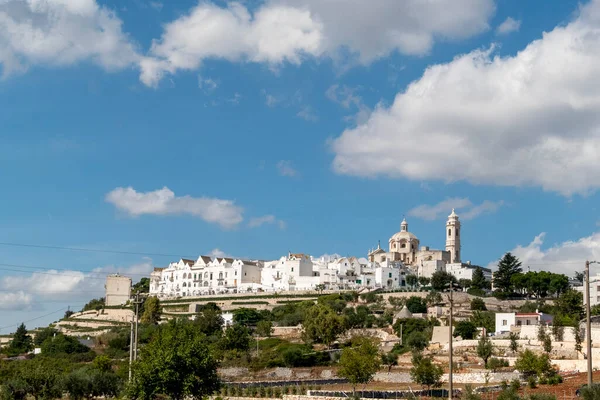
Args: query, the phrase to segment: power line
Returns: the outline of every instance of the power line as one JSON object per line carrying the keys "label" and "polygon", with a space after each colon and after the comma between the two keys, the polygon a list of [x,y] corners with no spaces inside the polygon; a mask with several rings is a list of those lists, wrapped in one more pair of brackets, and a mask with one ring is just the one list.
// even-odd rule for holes
{"label": "power line", "polygon": [[57,310],[29,320],[23,321],[21,323],[5,326],[0,327],[0,331],[4,329],[10,328],[13,327],[18,326],[22,323],[24,324],[35,321],[40,319],[54,314],[68,309],[70,307],[64,307],[62,308]]}
{"label": "power line", "polygon": [[190,256],[171,254],[159,253],[141,252],[125,251],[102,249],[79,248],[71,247],[58,246],[42,245],[32,244],[16,243],[0,242],[0,246],[21,247],[60,250],[76,251],[85,252],[108,253],[113,254],[136,255],[146,256],[163,257],[189,258],[193,258],[196,256]]}

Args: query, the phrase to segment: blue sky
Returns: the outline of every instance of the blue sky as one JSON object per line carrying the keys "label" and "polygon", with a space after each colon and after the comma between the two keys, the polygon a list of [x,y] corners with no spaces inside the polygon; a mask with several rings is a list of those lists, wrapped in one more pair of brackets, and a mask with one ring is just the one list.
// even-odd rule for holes
{"label": "blue sky", "polygon": [[[361,256],[397,231],[404,215],[422,244],[441,249],[444,244],[444,220],[454,206],[463,218],[463,259],[485,266],[512,250],[531,268],[571,273],[582,268],[585,259],[600,259],[597,202],[600,183],[599,57],[600,1],[437,0],[433,2],[382,0],[378,3],[350,0],[342,8],[337,0],[201,1],[6,0],[0,3],[0,160],[2,192],[0,243],[0,334],[15,329],[12,325],[70,306],[76,310],[91,297],[100,297],[105,273],[120,271],[138,279],[153,266],[163,266],[179,255],[221,254],[258,259],[276,259],[288,251]],[[121,251],[141,254],[90,252],[14,246],[9,243]],[[57,319],[63,310],[31,322],[35,326]]]}

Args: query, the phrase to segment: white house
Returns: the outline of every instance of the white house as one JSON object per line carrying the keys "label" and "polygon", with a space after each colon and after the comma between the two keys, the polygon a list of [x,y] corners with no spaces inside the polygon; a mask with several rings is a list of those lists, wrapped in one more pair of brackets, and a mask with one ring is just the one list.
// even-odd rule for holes
{"label": "white house", "polygon": [[553,316],[546,314],[537,311],[533,313],[496,313],[495,316],[496,321],[495,328],[495,333],[499,334],[511,331],[511,328],[515,327],[544,324],[545,325],[551,325],[553,320]]}
{"label": "white house", "polygon": [[474,265],[473,265],[468,261],[465,263],[452,263],[446,264],[446,271],[456,277],[457,280],[464,279],[473,280],[473,274],[477,268],[481,268],[481,269],[486,280],[491,281],[492,277],[492,272],[489,268],[484,268]]}
{"label": "white house", "polygon": [[[600,304],[600,274],[599,274],[595,276],[590,276],[590,286],[589,290],[590,300],[590,307],[595,305]],[[574,286],[574,289],[582,293],[583,295],[583,301],[584,305],[586,304],[585,293],[585,285],[583,284],[578,286]]]}

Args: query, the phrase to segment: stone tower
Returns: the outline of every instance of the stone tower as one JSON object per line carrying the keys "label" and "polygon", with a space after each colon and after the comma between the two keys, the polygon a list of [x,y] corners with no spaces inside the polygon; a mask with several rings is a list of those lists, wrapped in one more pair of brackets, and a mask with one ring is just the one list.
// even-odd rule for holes
{"label": "stone tower", "polygon": [[451,213],[448,217],[446,225],[446,251],[450,252],[450,259],[451,263],[457,263],[461,262],[461,258],[460,231],[461,225],[457,214],[453,208]]}

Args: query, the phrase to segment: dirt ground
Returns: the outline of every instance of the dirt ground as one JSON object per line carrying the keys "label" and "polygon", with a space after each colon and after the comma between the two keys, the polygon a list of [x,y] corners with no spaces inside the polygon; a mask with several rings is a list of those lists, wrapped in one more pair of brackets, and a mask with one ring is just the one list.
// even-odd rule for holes
{"label": "dirt ground", "polygon": [[[522,387],[519,394],[524,395],[534,393],[549,393],[555,395],[558,400],[571,400],[578,399],[575,395],[575,391],[584,384],[587,383],[587,373],[580,373],[563,377],[563,383],[556,385],[539,385],[536,389],[531,389],[527,387]],[[422,388],[417,384],[380,383],[376,382],[365,386],[363,390],[402,390],[406,389],[419,390]],[[327,385],[322,387],[323,390],[352,390],[350,384],[338,384],[336,385]],[[483,400],[495,400],[500,392],[491,392],[481,394]],[[600,371],[593,372],[593,382],[600,382]],[[456,384],[455,388],[464,388],[464,385]],[[364,387],[357,387],[357,390],[362,390]],[[447,384],[442,387],[447,387]]]}

